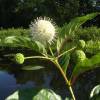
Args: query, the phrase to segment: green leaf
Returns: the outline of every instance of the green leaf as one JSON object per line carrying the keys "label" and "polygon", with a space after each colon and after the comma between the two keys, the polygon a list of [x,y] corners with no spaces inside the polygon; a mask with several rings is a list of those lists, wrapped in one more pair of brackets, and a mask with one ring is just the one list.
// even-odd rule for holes
{"label": "green leaf", "polygon": [[59,29],[59,34],[60,32],[59,37],[64,39],[63,40],[62,42],[61,40],[61,47],[58,49],[63,49],[65,46],[62,48],[62,46],[68,43],[68,40],[70,40],[74,38],[75,37],[75,33],[79,28],[79,27],[87,21],[92,19],[98,15],[100,13],[90,13],[92,14],[88,14],[86,15],[81,17],[77,17],[71,20],[68,24],[66,22],[63,27]]}
{"label": "green leaf", "polygon": [[22,44],[20,45],[31,49],[35,51],[40,53],[47,54],[45,47],[45,46],[38,41],[32,41],[30,38],[24,37],[25,38],[21,37],[17,37],[18,40],[15,42],[18,44]]}
{"label": "green leaf", "polygon": [[36,89],[21,89],[23,90],[19,90],[14,93],[5,99],[8,100],[62,100],[60,96],[55,93],[53,93],[55,92],[50,89],[40,89],[42,90]]}
{"label": "green leaf", "polygon": [[95,86],[92,90],[90,94],[90,100],[100,100],[100,85],[96,85],[98,86]]}
{"label": "green leaf", "polygon": [[57,41],[57,51],[59,54],[60,51],[63,39],[62,38],[58,38]]}
{"label": "green leaf", "polygon": [[37,41],[33,41],[35,42],[32,42],[32,46],[33,50],[36,49],[36,51],[40,52],[44,54],[47,54],[47,52],[44,46],[44,45]]}
{"label": "green leaf", "polygon": [[64,35],[70,35],[70,36],[74,35],[75,31],[84,23],[88,20],[90,20],[97,16],[99,13],[90,13],[92,14],[88,14],[86,15],[81,17],[77,17],[72,20],[71,21],[69,24],[65,23],[65,24],[62,28],[60,32],[61,34],[60,35],[64,37],[66,36]]}
{"label": "green leaf", "polygon": [[89,59],[87,58],[81,62],[80,62],[77,64],[76,65],[73,71],[72,76],[77,75],[75,76],[79,75],[79,74],[84,72],[95,68],[100,67],[100,66],[96,65],[99,64],[100,64],[100,53],[97,54],[93,56]]}
{"label": "green leaf", "polygon": [[59,62],[62,67],[63,70],[65,74],[66,74],[66,73],[68,66],[70,58],[70,54],[68,53],[65,54],[61,57]]}
{"label": "green leaf", "polygon": [[32,41],[30,38],[22,36],[8,36],[10,37],[5,37],[7,38],[3,39],[1,45],[0,43],[1,46],[14,47],[24,47],[29,48],[35,51],[40,53],[47,54],[46,50],[44,45],[37,41]]}
{"label": "green leaf", "polygon": [[24,70],[37,70],[45,68],[44,66],[39,66],[33,65],[35,66],[31,65],[29,66],[25,66],[21,68]]}
{"label": "green leaf", "polygon": [[0,46],[4,47],[3,46],[9,47],[7,46],[13,47],[11,46],[16,47],[16,44],[13,44],[16,39],[16,37],[14,36],[8,36],[10,37],[6,37],[2,39],[1,40]]}

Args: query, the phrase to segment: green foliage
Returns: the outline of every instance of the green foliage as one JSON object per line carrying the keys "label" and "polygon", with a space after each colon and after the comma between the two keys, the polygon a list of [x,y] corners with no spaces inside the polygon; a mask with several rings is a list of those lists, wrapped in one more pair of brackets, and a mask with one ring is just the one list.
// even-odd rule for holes
{"label": "green foliage", "polygon": [[93,14],[88,14],[84,16],[80,17],[77,17],[72,20],[71,21],[68,25],[66,22],[62,28],[60,34],[61,32],[61,36],[63,36],[68,35],[66,36],[70,35],[72,37],[75,33],[75,31],[79,29],[80,26],[88,20],[90,20],[97,16],[99,14],[97,13],[91,13]]}
{"label": "green foliage", "polygon": [[18,28],[17,29],[13,28],[8,28],[10,29],[1,29],[0,32],[0,37],[1,39],[6,37],[9,36],[28,36],[29,34],[29,30],[28,29]]}
{"label": "green foliage", "polygon": [[99,53],[95,55],[90,58],[87,58],[82,61],[83,62],[78,62],[75,67],[73,71],[73,72],[72,76],[76,76],[79,75],[79,74],[89,70],[91,70],[95,68],[100,67],[98,64],[100,64],[100,53]]}
{"label": "green foliage", "polygon": [[22,36],[24,38],[25,37],[29,37],[29,30],[27,29],[17,28],[19,29],[10,28],[8,29],[1,29],[0,32],[0,46],[6,46],[13,47],[17,47],[16,43],[15,45],[16,35],[18,37]]}
{"label": "green foliage", "polygon": [[20,90],[13,93],[13,94],[6,98],[6,100],[62,100],[60,96],[58,95],[53,91],[49,89],[22,89],[24,90]]}
{"label": "green foliage", "polygon": [[80,28],[74,33],[76,33],[75,38],[78,39],[82,39],[86,41],[92,40],[97,41],[95,40],[100,40],[100,28],[96,27],[97,26],[93,26],[91,27]]}
{"label": "green foliage", "polygon": [[85,51],[86,53],[95,54],[99,52],[100,52],[100,40],[94,40],[96,41],[91,40],[89,42],[88,40],[86,44]]}
{"label": "green foliage", "polygon": [[81,39],[85,41],[86,43],[85,48],[84,49],[86,53],[92,54],[92,55],[97,53],[100,52],[100,28],[95,27],[93,26],[94,27],[80,28],[74,33],[76,33],[74,37],[75,40],[80,40]]}
{"label": "green foliage", "polygon": [[6,38],[2,39],[0,44],[2,47],[6,47],[4,46],[9,47],[25,47],[31,49],[40,53],[42,53],[46,54],[47,53],[45,48],[44,45],[37,41],[32,41],[30,38],[22,36],[7,36],[9,37],[4,37]]}
{"label": "green foliage", "polygon": [[98,86],[95,86],[92,90],[90,94],[90,100],[100,100],[100,85],[96,85]]}
{"label": "green foliage", "polygon": [[88,14],[84,16],[80,17],[77,17],[71,20],[71,22],[67,24],[67,23],[64,24],[62,28],[59,29],[59,36],[61,39],[60,43],[61,47],[60,45],[60,50],[63,50],[61,49],[66,50],[67,46],[66,48],[66,43],[67,45],[68,41],[72,40],[73,44],[77,45],[75,44],[76,40],[78,40],[76,32],[80,27],[80,26],[86,22],[87,21],[92,19],[98,15],[100,13],[91,13],[93,14]]}
{"label": "green foliage", "polygon": [[70,59],[70,54],[68,53],[66,54],[65,54],[60,58],[59,62],[62,67],[63,70],[66,75],[66,73],[69,63]]}
{"label": "green foliage", "polygon": [[64,40],[60,38],[58,38],[57,41],[56,47],[57,49],[58,54],[59,53],[62,41]]}

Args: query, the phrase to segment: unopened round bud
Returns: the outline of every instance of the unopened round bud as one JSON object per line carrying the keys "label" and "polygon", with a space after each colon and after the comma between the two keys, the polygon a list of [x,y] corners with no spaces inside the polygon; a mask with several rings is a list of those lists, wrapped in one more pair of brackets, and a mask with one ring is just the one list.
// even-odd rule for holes
{"label": "unopened round bud", "polygon": [[76,62],[77,63],[82,61],[86,59],[86,55],[85,55],[84,51],[80,50],[76,50],[73,54],[73,58],[74,62]]}
{"label": "unopened round bud", "polygon": [[19,64],[23,64],[24,62],[24,55],[20,53],[17,53],[14,58],[15,58],[15,61]]}

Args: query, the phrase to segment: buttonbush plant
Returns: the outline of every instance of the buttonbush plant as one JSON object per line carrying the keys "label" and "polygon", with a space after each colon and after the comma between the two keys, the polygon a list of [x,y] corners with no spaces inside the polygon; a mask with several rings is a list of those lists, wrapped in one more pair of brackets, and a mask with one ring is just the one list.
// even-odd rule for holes
{"label": "buttonbush plant", "polygon": [[[76,100],[76,98],[73,90],[73,86],[72,82],[74,77],[84,72],[95,68],[100,67],[100,66],[96,66],[94,65],[100,64],[100,52],[97,53],[93,55],[92,55],[89,59],[85,53],[85,49],[84,51],[85,45],[84,48],[78,48],[78,44],[79,40],[78,38],[75,38],[76,34],[76,32],[80,27],[81,25],[87,21],[92,19],[98,15],[100,13],[93,13],[80,17],[74,18],[71,22],[67,23],[66,22],[63,26],[56,29],[55,25],[54,27],[51,21],[50,23],[51,27],[55,28],[56,31],[53,31],[53,34],[56,34],[55,40],[52,42],[45,41],[45,44],[41,42],[37,39],[37,40],[35,39],[39,37],[39,39],[45,39],[45,35],[47,37],[49,34],[49,39],[50,38],[49,32],[48,31],[50,30],[52,32],[48,27],[41,26],[39,22],[38,24],[38,21],[35,21],[33,25],[31,27],[33,31],[31,31],[35,36],[36,37],[34,40],[30,35],[31,34],[30,31],[28,32],[29,36],[25,35],[17,35],[15,34],[8,36],[5,35],[2,39],[2,35],[1,37],[0,46],[3,47],[24,47],[32,50],[39,53],[37,54],[39,55],[26,56],[22,53],[20,52],[16,54],[9,54],[7,55],[8,57],[13,56],[13,57],[17,63],[21,64],[25,62],[28,59],[34,59],[38,61],[40,60],[38,59],[43,59],[43,60],[52,62],[55,66],[60,72],[65,81],[67,87],[71,95],[71,99],[70,96],[65,98],[67,99],[66,100],[69,98],[71,100]],[[21,92],[22,93],[20,98],[24,98],[24,100],[26,100],[25,94],[32,97],[33,100],[40,100],[37,98],[42,98],[43,100],[47,100],[51,98],[53,99],[51,100],[61,100],[61,97],[56,94],[51,90],[43,89],[44,90],[39,90],[38,89],[37,95],[34,95],[34,91],[37,91],[37,90],[29,90],[29,92],[28,92],[25,90],[19,90],[12,95],[12,97],[8,97],[6,100],[12,99],[16,99],[18,100],[19,96],[18,94]],[[67,72],[69,63],[71,58],[71,54],[76,52],[77,51],[76,57],[75,60],[77,60],[73,70],[70,77],[67,76],[68,73]],[[27,68],[21,67],[21,69],[26,70],[30,69],[28,66]],[[34,70],[35,67],[36,69],[36,64],[34,68],[34,66],[31,66],[31,70]],[[40,20],[44,20],[48,21],[49,20],[43,19],[37,19]],[[37,70],[42,67],[38,67]],[[81,38],[85,41],[87,41],[83,39],[84,38]],[[38,36],[35,35],[39,34],[38,35]],[[46,40],[48,39],[48,38],[46,38]],[[88,47],[87,45],[86,48]],[[34,31],[35,29],[35,33]],[[52,34],[51,32],[50,34]],[[81,42],[83,42],[82,40]],[[48,23],[47,24],[48,26]],[[83,35],[84,37],[84,34]]]}

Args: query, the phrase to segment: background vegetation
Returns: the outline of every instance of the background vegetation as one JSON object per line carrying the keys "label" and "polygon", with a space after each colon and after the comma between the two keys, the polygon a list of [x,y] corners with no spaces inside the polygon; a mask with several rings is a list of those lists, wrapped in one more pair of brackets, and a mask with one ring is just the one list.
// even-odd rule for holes
{"label": "background vegetation", "polygon": [[[46,16],[51,18],[58,24],[56,25],[61,25],[65,23],[63,22],[67,22],[69,21],[73,18],[77,16],[80,16],[91,12],[100,11],[98,4],[99,1],[97,0],[8,0],[0,0],[0,27],[8,28],[9,27],[25,27],[27,28],[32,20],[34,20],[34,18],[41,16]],[[92,21],[92,25],[93,23],[100,26],[100,20],[98,15],[98,17]],[[96,1],[96,5],[95,3]]]}

